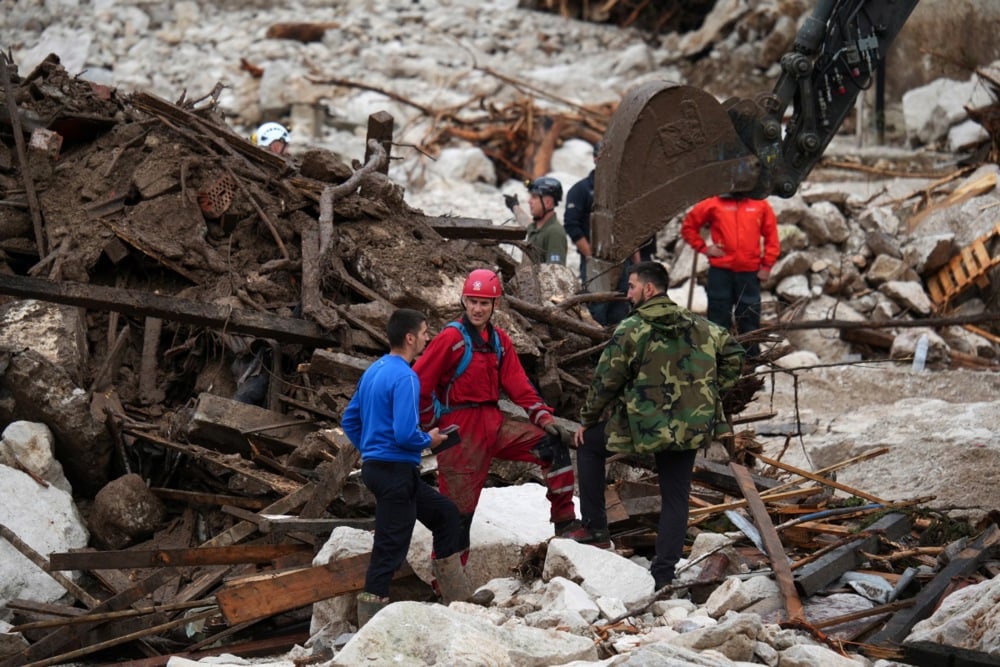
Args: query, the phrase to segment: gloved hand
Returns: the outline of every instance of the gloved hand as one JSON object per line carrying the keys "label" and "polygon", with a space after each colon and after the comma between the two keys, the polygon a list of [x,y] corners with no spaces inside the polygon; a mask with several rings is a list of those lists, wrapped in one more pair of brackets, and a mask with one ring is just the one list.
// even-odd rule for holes
{"label": "gloved hand", "polygon": [[513,212],[515,207],[519,204],[518,198],[516,194],[511,195],[504,195],[504,202],[506,207]]}
{"label": "gloved hand", "polygon": [[545,430],[547,434],[554,438],[558,438],[563,447],[572,448],[576,448],[574,440],[574,434],[570,432],[558,424],[551,418],[541,426]]}

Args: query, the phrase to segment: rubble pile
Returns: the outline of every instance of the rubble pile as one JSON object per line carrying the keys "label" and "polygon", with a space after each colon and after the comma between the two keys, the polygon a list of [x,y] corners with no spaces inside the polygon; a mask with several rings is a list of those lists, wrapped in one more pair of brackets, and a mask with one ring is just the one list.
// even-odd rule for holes
{"label": "rubble pile", "polygon": [[[470,571],[495,597],[489,608],[398,602],[354,636],[350,608],[370,551],[371,499],[354,474],[358,456],[336,425],[367,361],[384,351],[384,318],[397,306],[427,311],[435,330],[458,314],[457,289],[471,266],[498,268],[508,296],[498,317],[544,397],[571,421],[590,377],[593,357],[609,334],[589,318],[572,269],[514,258],[523,232],[479,219],[428,216],[407,204],[401,187],[388,177],[393,117],[373,113],[362,157],[309,148],[291,160],[260,150],[227,127],[218,110],[219,93],[171,102],[146,92],[124,93],[68,75],[53,57],[4,87],[13,113],[0,114],[0,290],[0,416],[4,423],[0,486],[11,491],[0,540],[4,560],[25,565],[0,588],[9,619],[0,665],[211,653],[272,654],[303,644],[301,660],[346,664],[392,652],[435,663],[555,664],[616,657],[616,664],[674,661],[696,664],[839,664],[846,646],[855,657],[937,660],[996,655],[989,639],[956,644],[948,638],[954,625],[988,622],[996,614],[969,601],[994,595],[998,535],[995,512],[967,526],[927,506],[925,494],[889,495],[839,482],[836,473],[884,454],[879,449],[808,472],[765,454],[753,431],[742,431],[728,449],[747,467],[699,461],[688,564],[677,586],[657,592],[641,563],[654,543],[658,496],[652,463],[638,458],[614,462],[608,502],[615,552],[549,539],[551,526],[502,492],[534,493],[533,472],[512,464],[494,469],[498,513],[478,512]],[[999,258],[995,166],[915,171],[908,153],[906,174],[873,196],[865,175],[893,164],[833,161],[795,199],[775,202],[782,233],[782,257],[770,284],[766,361],[779,364],[793,351],[814,353],[814,363],[892,358],[908,364],[923,336],[929,367],[992,371],[998,364],[996,267],[961,264],[969,247]],[[548,153],[526,154],[527,147],[600,136],[602,107],[527,134],[504,134],[534,112],[530,106],[500,108],[478,127],[439,121],[435,141],[480,141],[492,159],[532,172],[545,168]],[[674,300],[702,302],[702,260],[678,241],[675,219],[658,236],[658,257],[671,266]],[[398,587],[401,600],[430,602],[427,535],[418,535]],[[748,370],[741,395],[729,405],[737,424],[763,419],[743,412],[763,385],[762,375]],[[404,618],[440,629],[404,647],[394,630]],[[926,621],[959,576],[969,585]],[[504,533],[501,516],[519,523]]]}

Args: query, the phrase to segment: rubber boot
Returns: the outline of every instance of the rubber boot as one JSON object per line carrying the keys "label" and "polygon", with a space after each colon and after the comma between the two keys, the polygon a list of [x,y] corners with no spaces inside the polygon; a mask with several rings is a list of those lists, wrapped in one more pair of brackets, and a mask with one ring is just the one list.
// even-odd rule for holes
{"label": "rubber boot", "polygon": [[361,592],[357,598],[357,606],[358,628],[359,630],[379,611],[388,605],[390,601],[388,597],[382,597],[366,592]]}
{"label": "rubber boot", "polygon": [[432,560],[432,568],[443,602],[448,604],[454,601],[466,601],[471,597],[474,591],[469,582],[462,563],[462,551],[445,558]]}

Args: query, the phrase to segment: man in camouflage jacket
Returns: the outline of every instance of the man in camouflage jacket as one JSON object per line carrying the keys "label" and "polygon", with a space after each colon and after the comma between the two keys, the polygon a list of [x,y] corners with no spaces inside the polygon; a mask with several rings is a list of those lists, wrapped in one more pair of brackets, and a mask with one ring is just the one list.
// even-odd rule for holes
{"label": "man in camouflage jacket", "polygon": [[[658,262],[640,262],[629,269],[628,296],[634,311],[619,324],[599,359],[581,414],[581,426],[575,436],[578,451],[578,474],[583,522],[596,535],[608,535],[604,507],[604,461],[608,451],[653,454],[657,465],[662,506],[659,520],[656,553],[651,569],[658,590],[674,579],[674,568],[681,556],[687,526],[690,485],[697,450],[729,431],[719,393],[732,387],[740,377],[744,350],[726,330],[674,303],[666,294],[668,273]],[[604,438],[584,437],[588,430],[592,437],[603,420]]]}

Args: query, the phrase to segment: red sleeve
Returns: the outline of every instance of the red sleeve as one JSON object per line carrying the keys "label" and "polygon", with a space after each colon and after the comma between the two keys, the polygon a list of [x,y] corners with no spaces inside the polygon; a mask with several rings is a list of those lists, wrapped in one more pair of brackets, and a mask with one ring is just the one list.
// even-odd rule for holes
{"label": "red sleeve", "polygon": [[520,361],[509,335],[504,331],[496,329],[503,349],[500,370],[500,385],[511,401],[526,411],[531,422],[538,425],[537,419],[544,413],[554,416],[554,409],[545,403],[529,380]]}
{"label": "red sleeve", "polygon": [[682,223],[681,232],[682,237],[697,253],[704,253],[707,247],[706,243],[700,234],[700,229],[709,222],[709,200],[705,200],[695,205],[685,217]]}
{"label": "red sleeve", "polygon": [[764,219],[761,226],[761,232],[764,242],[763,257],[761,263],[762,268],[770,270],[776,262],[780,253],[780,241],[778,233],[776,217],[772,208],[769,203],[764,200]]}
{"label": "red sleeve", "polygon": [[420,381],[419,409],[421,426],[431,425],[434,421],[432,397],[439,387],[446,386],[457,366],[463,352],[461,348],[456,349],[456,344],[463,341],[461,332],[452,327],[446,327],[434,337],[416,361],[413,368]]}

